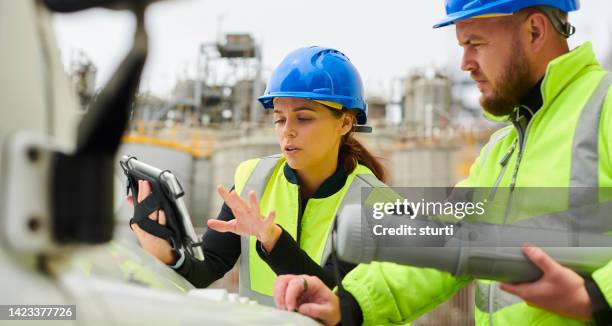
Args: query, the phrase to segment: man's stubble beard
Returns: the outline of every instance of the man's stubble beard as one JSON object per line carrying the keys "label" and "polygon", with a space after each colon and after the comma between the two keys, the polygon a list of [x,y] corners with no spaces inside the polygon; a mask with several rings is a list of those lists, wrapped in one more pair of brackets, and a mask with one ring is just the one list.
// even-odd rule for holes
{"label": "man's stubble beard", "polygon": [[479,100],[481,105],[485,111],[495,116],[506,116],[513,112],[514,108],[519,105],[532,88],[531,76],[528,63],[523,49],[519,41],[516,37],[513,37],[512,52],[508,63],[499,79],[493,84],[492,95],[487,97],[481,96]]}

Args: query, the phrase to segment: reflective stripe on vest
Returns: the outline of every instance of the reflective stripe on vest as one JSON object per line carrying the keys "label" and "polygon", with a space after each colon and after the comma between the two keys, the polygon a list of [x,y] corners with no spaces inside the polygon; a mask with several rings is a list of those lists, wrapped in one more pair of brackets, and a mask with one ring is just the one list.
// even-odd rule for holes
{"label": "reflective stripe on vest", "polygon": [[[274,302],[272,297],[251,290],[250,285],[249,260],[249,237],[241,236],[241,248],[239,278],[239,292],[240,296],[247,297],[258,302],[260,304],[271,306],[275,306]],[[268,181],[277,163],[280,158],[280,154],[261,158],[257,163],[256,167],[250,175],[245,185],[245,189],[250,189],[254,191],[258,199],[261,200],[263,192],[264,192]]]}
{"label": "reflective stripe on vest", "polygon": [[[274,302],[272,297],[261,293],[252,289],[251,285],[250,264],[249,252],[256,249],[250,247],[250,237],[241,236],[241,243],[240,269],[239,288],[239,292],[241,296],[245,296],[260,303],[265,305],[274,306]],[[264,198],[262,197],[274,170],[280,159],[280,155],[275,155],[261,158],[258,162],[243,188],[254,191],[258,199]],[[371,174],[356,174],[343,197],[337,210],[339,213],[346,205],[353,204],[359,204],[361,201],[361,189],[364,187],[388,187]],[[322,267],[324,265],[331,253],[331,231],[327,235],[321,259],[319,263]]]}
{"label": "reflective stripe on vest", "polygon": [[[603,78],[585,105],[580,115],[573,140],[572,149],[569,189],[569,209],[575,208],[598,202],[598,193],[596,189],[599,184],[598,180],[599,176],[598,165],[599,158],[598,147],[600,116],[607,93],[612,82],[612,73],[608,73]],[[503,308],[523,302],[520,298],[498,289],[497,282],[490,282],[476,281],[476,297],[475,304],[479,311],[491,314]],[[569,222],[565,220],[560,220],[560,215],[553,215],[542,218],[521,221],[519,224],[535,227],[544,223],[548,226],[554,225],[559,226],[567,226]],[[585,187],[592,190],[585,192]],[[490,323],[494,321],[491,316]]]}
{"label": "reflective stripe on vest", "polygon": [[590,196],[588,196],[589,192],[580,191],[579,187],[589,187],[592,189],[598,186],[599,174],[598,163],[599,157],[598,149],[599,129],[601,113],[606,96],[609,88],[612,83],[612,73],[607,73],[599,84],[585,106],[580,116],[576,129],[573,141],[570,180],[570,207],[576,207],[597,202],[597,193],[590,192]]}
{"label": "reflective stripe on vest", "polygon": [[506,127],[495,133],[491,136],[491,138],[487,144],[485,150],[481,159],[480,165],[482,166],[487,159],[491,151],[498,142],[502,140],[511,132],[512,128],[508,127]]}

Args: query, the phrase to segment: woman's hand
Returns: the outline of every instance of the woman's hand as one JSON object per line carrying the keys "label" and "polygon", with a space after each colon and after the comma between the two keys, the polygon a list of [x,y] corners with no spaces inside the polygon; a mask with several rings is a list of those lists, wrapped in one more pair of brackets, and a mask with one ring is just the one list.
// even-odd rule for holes
{"label": "woman's hand", "polygon": [[295,311],[315,319],[326,325],[337,325],[341,320],[341,314],[339,300],[338,296],[331,291],[321,280],[314,276],[304,275],[293,275],[287,274],[278,276],[274,284],[274,299],[277,308],[290,311]]}
{"label": "woman's hand", "polygon": [[[177,258],[170,245],[166,240],[153,235],[141,229],[136,223],[130,225],[131,226],[138,239],[139,242],[144,250],[168,265],[172,265],[176,263]],[[138,183],[138,203],[142,202],[145,198],[151,194],[151,187],[149,181],[140,180]],[[161,208],[147,216],[152,220],[164,226],[166,225],[166,217],[165,213]],[[133,197],[129,195],[126,199],[129,204],[133,206]]]}
{"label": "woman's hand", "polygon": [[252,191],[248,192],[250,204],[243,200],[235,191],[229,192],[222,186],[218,185],[217,191],[231,210],[235,218],[230,221],[223,221],[214,219],[208,220],[207,224],[210,228],[219,232],[231,232],[243,236],[253,235],[259,240],[268,252],[272,251],[276,243],[282,232],[282,229],[274,223],[275,215],[274,211],[270,212],[266,218],[261,214],[255,193]]}

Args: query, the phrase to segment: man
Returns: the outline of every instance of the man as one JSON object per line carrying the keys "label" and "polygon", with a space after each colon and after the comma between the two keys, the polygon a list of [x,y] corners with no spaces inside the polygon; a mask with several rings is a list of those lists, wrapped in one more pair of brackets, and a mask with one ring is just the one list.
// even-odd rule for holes
{"label": "man", "polygon": [[[578,0],[446,0],[447,17],[434,27],[455,24],[457,38],[463,50],[462,69],[469,72],[481,93],[480,102],[487,115],[507,120],[513,124],[495,132],[472,166],[468,178],[457,185],[475,187],[566,187],[570,193],[578,187],[612,187],[612,128],[607,127],[612,124],[612,76],[603,70],[595,58],[589,42],[569,52],[567,39],[575,30],[567,21],[567,12],[579,9]],[[340,323],[340,303],[345,306],[343,319],[352,318],[358,323],[374,324],[406,323],[429,311],[452,296],[456,291],[472,280],[466,277],[456,277],[435,270],[375,262],[358,266],[342,282],[347,293],[340,299],[315,278],[308,276],[281,276],[275,286],[275,299],[278,307],[298,311],[328,324]],[[592,320],[600,324],[612,324],[612,261],[586,279],[560,265],[538,247],[524,247],[522,253],[543,271],[543,276],[533,283],[511,284],[476,281],[476,323],[480,325],[552,325],[581,324]],[[570,195],[568,203],[577,198]]]}

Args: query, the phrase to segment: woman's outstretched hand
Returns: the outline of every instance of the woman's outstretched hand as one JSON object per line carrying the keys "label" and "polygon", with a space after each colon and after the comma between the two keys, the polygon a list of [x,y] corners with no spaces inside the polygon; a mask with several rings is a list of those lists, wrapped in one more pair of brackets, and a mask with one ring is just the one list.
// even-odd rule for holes
{"label": "woman's outstretched hand", "polygon": [[231,210],[235,218],[230,221],[223,221],[215,219],[208,220],[207,224],[209,228],[219,232],[231,232],[243,236],[255,236],[263,245],[267,252],[271,252],[283,230],[274,223],[275,216],[275,212],[271,211],[266,217],[261,214],[256,195],[253,191],[249,191],[249,203],[243,199],[234,191],[228,192],[222,185],[218,185],[217,191]]}

